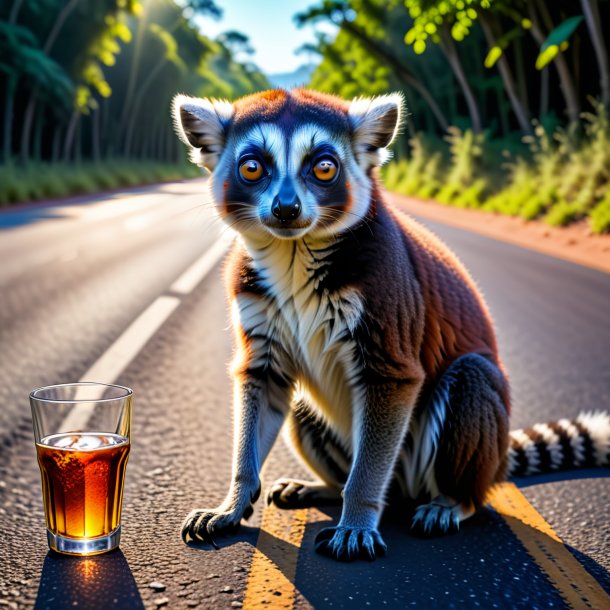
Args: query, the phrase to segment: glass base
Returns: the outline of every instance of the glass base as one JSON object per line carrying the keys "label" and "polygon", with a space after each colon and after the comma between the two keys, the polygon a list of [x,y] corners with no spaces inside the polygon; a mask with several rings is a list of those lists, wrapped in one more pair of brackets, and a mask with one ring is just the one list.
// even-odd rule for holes
{"label": "glass base", "polygon": [[56,552],[63,554],[82,556],[86,556],[95,555],[111,551],[119,546],[121,531],[120,524],[116,529],[106,536],[88,539],[79,539],[64,537],[47,530],[47,538],[50,549]]}

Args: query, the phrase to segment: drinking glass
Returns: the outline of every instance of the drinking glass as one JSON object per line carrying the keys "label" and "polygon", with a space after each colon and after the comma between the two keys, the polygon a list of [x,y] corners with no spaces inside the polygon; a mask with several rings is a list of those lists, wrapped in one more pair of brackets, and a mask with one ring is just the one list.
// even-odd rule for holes
{"label": "drinking glass", "polygon": [[120,519],[125,470],[130,449],[131,435],[132,390],[123,386],[86,382],[46,386],[35,390],[30,395],[35,442],[42,481],[42,487],[49,547],[56,552],[75,555],[93,555],[106,552],[118,547],[121,533]]}

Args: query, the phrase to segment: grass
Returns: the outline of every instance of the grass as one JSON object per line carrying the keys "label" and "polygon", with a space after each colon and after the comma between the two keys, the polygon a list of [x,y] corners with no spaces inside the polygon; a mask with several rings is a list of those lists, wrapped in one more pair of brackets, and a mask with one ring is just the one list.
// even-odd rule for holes
{"label": "grass", "polygon": [[533,136],[524,139],[524,144],[489,140],[484,134],[478,135],[452,128],[443,147],[418,133],[411,140],[411,155],[409,159],[395,162],[384,169],[385,184],[389,189],[459,207],[484,209],[493,212],[521,217],[527,220],[540,219],[551,225],[562,226],[585,219],[594,233],[610,233],[610,124],[607,112],[601,104],[595,104],[595,113],[584,113],[581,134],[556,130],[551,133],[541,124],[536,123]]}
{"label": "grass", "polygon": [[87,162],[79,164],[50,164],[40,163],[21,166],[10,164],[0,166],[0,207],[12,205],[21,202],[33,201],[93,193],[101,191],[201,176],[201,172],[195,166],[184,164],[171,164],[155,162],[117,159],[97,163]]}

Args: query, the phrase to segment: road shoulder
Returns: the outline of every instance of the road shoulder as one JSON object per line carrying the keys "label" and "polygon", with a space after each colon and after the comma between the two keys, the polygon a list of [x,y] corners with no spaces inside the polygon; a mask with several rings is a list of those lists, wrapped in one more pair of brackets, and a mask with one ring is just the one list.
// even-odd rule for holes
{"label": "road shoulder", "polygon": [[553,227],[538,221],[527,221],[519,217],[511,217],[478,210],[464,209],[441,205],[435,202],[388,192],[390,200],[401,209],[409,214],[463,229],[488,237],[523,247],[607,273],[610,273],[610,235],[593,235],[584,221],[567,227]]}

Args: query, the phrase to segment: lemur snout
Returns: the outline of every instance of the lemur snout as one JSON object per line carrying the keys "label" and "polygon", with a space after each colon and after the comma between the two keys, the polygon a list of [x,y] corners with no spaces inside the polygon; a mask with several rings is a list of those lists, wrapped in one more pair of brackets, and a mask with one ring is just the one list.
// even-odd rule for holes
{"label": "lemur snout", "polygon": [[282,223],[296,219],[301,214],[301,204],[294,187],[290,179],[287,176],[282,183],[278,194],[273,200],[271,212],[274,216],[279,219]]}
{"label": "lemur snout", "polygon": [[301,205],[298,199],[296,199],[290,202],[284,202],[280,200],[279,196],[273,200],[272,211],[273,215],[282,222],[296,219],[300,215],[301,209]]}

